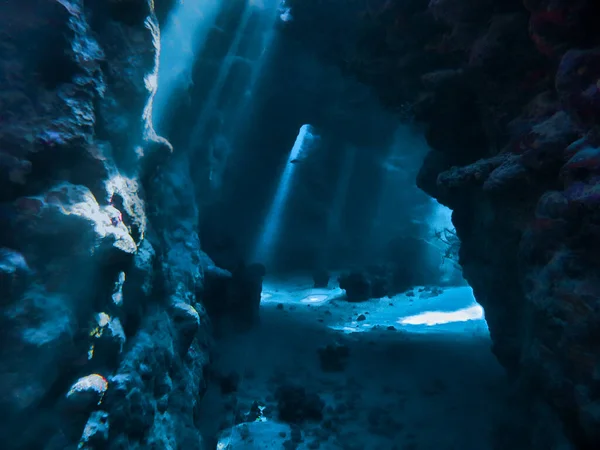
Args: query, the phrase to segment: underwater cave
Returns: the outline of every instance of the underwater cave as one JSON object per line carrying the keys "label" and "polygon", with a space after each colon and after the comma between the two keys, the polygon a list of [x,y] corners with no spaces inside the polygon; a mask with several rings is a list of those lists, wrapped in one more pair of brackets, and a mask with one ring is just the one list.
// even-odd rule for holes
{"label": "underwater cave", "polygon": [[600,212],[600,31],[593,20],[599,9],[593,0],[88,0],[6,0],[0,3],[0,316],[0,448],[8,450],[440,450],[590,450],[600,448]]}

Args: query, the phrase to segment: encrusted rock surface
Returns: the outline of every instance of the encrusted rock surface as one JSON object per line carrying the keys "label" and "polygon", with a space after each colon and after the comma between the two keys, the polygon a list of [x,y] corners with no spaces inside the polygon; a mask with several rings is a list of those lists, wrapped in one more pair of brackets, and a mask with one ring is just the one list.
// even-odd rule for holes
{"label": "encrusted rock surface", "polygon": [[[207,318],[195,295],[202,290],[201,253],[196,230],[197,210],[184,155],[173,156],[170,144],[156,135],[151,125],[152,99],[155,90],[159,29],[153,0],[27,0],[0,2],[0,342],[0,405],[4,419],[0,425],[0,440],[4,449],[145,448],[202,448],[202,441],[194,420],[194,411],[204,385],[204,371],[208,357]],[[171,2],[155,0],[162,15]]]}
{"label": "encrusted rock surface", "polygon": [[[535,407],[532,418],[555,428],[551,414],[558,415],[572,444],[577,448],[600,448],[600,353],[597,346],[600,321],[600,282],[599,269],[600,225],[599,207],[600,35],[594,18],[600,14],[600,3],[590,0],[501,0],[413,0],[330,2],[287,0],[290,17],[285,27],[330,60],[376,89],[383,102],[423,126],[431,151],[425,160],[417,181],[422,189],[453,210],[453,221],[461,241],[460,262],[478,300],[485,308],[496,356],[535,402],[549,403],[551,410]],[[534,439],[539,448],[550,448],[538,431]]]}

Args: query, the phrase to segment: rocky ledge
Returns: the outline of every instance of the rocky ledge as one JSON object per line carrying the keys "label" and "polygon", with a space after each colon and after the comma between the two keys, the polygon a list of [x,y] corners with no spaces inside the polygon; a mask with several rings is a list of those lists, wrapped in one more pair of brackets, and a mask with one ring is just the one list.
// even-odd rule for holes
{"label": "rocky ledge", "polygon": [[[537,416],[547,429],[552,414],[559,418],[574,448],[600,448],[600,353],[597,346],[600,323],[600,208],[600,32],[594,21],[600,14],[600,3],[590,0],[409,0],[364,0],[348,1],[288,0],[285,27],[322,56],[375,89],[385,105],[397,111],[401,118],[422,127],[431,149],[416,180],[422,189],[453,210],[453,221],[461,241],[460,262],[478,301],[484,306],[497,357],[532,401],[550,405],[552,413]],[[536,448],[552,448],[541,433],[534,437]]]}

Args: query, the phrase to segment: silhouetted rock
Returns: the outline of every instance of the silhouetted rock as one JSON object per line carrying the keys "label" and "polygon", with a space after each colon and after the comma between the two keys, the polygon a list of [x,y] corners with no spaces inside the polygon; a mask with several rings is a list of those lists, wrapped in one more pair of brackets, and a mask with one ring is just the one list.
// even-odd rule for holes
{"label": "silhouetted rock", "polygon": [[369,300],[371,297],[371,282],[365,273],[361,272],[353,272],[339,276],[339,287],[345,291],[347,300],[351,302],[360,302]]}
{"label": "silhouetted rock", "polygon": [[205,277],[202,295],[207,312],[213,321],[218,333],[229,331],[229,324],[239,331],[245,331],[258,323],[260,305],[262,289],[262,281],[266,271],[264,266],[260,264],[249,264],[239,263],[233,273],[215,266],[211,259],[205,255],[203,261]]}
{"label": "silhouetted rock", "polygon": [[203,303],[210,318],[216,323],[230,312],[230,308],[228,302],[229,292],[231,284],[232,276],[230,272],[216,266],[211,259],[206,256],[203,264],[205,277],[202,289],[202,293]]}
{"label": "silhouetted rock", "polygon": [[313,393],[307,393],[304,387],[290,385],[286,385],[278,388],[276,392],[276,397],[278,404],[278,415],[280,420],[290,423],[300,423],[306,421],[320,421],[323,416],[324,403],[318,395]]}
{"label": "silhouetted rock", "polygon": [[242,331],[249,329],[258,323],[259,319],[259,309],[261,298],[263,278],[266,272],[265,267],[261,264],[254,264],[246,265],[242,263],[232,272],[231,287],[229,293],[228,301],[229,313],[233,319],[235,326]]}
{"label": "silhouetted rock", "polygon": [[328,271],[324,270],[315,270],[312,275],[314,283],[314,287],[317,288],[327,288],[329,283],[330,275]]}
{"label": "silhouetted rock", "polygon": [[372,266],[363,271],[354,271],[341,275],[338,280],[340,288],[346,291],[347,300],[351,302],[358,302],[365,301],[372,298],[381,298],[390,295],[390,284],[392,281],[392,275],[386,266]]}

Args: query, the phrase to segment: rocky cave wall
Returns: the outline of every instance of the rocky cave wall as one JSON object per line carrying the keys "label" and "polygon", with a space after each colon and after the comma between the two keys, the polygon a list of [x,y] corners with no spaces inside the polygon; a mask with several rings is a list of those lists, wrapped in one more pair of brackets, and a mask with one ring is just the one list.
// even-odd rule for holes
{"label": "rocky cave wall", "polygon": [[[485,310],[496,355],[526,394],[550,404],[554,413],[534,410],[531,416],[541,421],[543,430],[559,428],[547,422],[552,413],[559,417],[572,445],[580,449],[600,447],[600,369],[597,342],[600,319],[600,281],[597,256],[600,243],[600,223],[598,214],[600,89],[600,36],[596,21],[600,14],[600,4],[592,0],[501,0],[412,0],[329,2],[287,0],[293,18],[287,28],[326,59],[343,67],[348,73],[376,88],[383,102],[403,116],[409,115],[424,126],[430,149],[416,182],[422,189],[453,210],[453,221],[462,243],[460,260],[465,276]],[[557,435],[532,432],[533,448],[555,448]]]}
{"label": "rocky cave wall", "polygon": [[[78,447],[151,448],[201,446],[201,439],[195,425],[195,402],[203,388],[208,352],[207,318],[196,296],[202,289],[203,269],[210,264],[197,242],[197,200],[187,158],[153,133],[150,120],[159,27],[153,4],[163,14],[172,2],[144,0],[11,0],[0,4],[0,315],[0,407],[6,419],[0,427],[0,438],[7,448],[65,449]],[[431,149],[417,181],[424,190],[454,210],[453,220],[462,241],[460,256],[465,275],[486,311],[496,355],[525,390],[552,406],[576,449],[600,447],[600,387],[597,343],[600,289],[597,254],[600,241],[598,206],[600,87],[600,36],[593,20],[600,12],[593,0],[483,0],[433,0],[347,1],[286,0],[294,18],[286,27],[361,81],[377,89],[385,105],[424,124]],[[533,434],[535,448],[548,449],[559,438],[546,430],[553,414],[538,403],[532,414],[546,429]]]}
{"label": "rocky cave wall", "polygon": [[0,408],[4,419],[0,427],[0,441],[5,449],[136,448],[203,448],[194,412],[204,385],[204,369],[208,361],[208,321],[197,297],[202,288],[203,268],[209,262],[200,250],[197,232],[197,208],[185,154],[173,153],[171,145],[154,133],[151,122],[160,26],[153,6],[162,18],[172,2],[153,0],[10,0],[0,4],[0,300]]}

